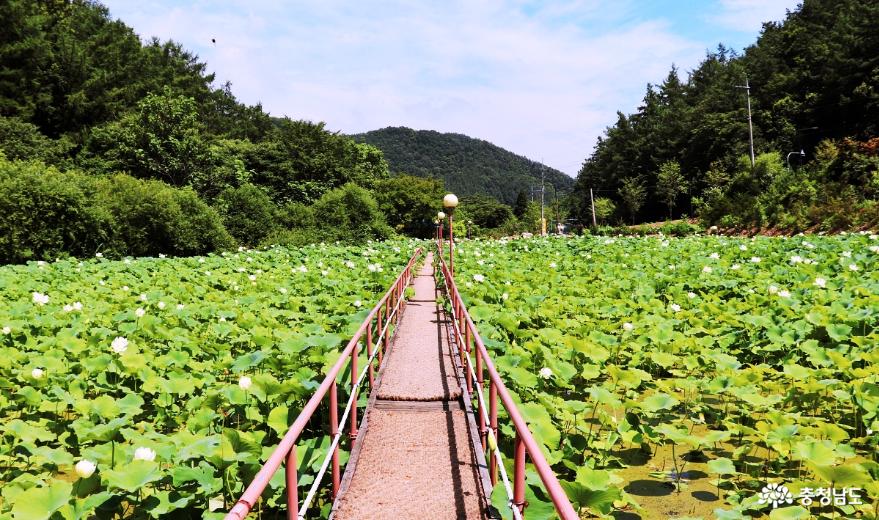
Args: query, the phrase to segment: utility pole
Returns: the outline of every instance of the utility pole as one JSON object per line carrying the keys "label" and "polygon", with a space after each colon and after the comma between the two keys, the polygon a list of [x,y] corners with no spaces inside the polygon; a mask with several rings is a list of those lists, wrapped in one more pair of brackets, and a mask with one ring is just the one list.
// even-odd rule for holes
{"label": "utility pole", "polygon": [[597,222],[594,203],[593,190],[594,189],[590,188],[590,198],[592,213],[593,227],[597,229]]}
{"label": "utility pole", "polygon": [[541,157],[541,236],[546,236],[546,222],[544,214],[544,199],[545,187],[544,182],[545,170]]}
{"label": "utility pole", "polygon": [[749,130],[750,152],[750,156],[752,167],[752,169],[755,165],[754,143],[753,138],[753,130],[751,110],[750,97],[750,90],[749,81],[746,74],[746,80],[745,85],[735,86],[738,88],[742,88],[746,90]]}

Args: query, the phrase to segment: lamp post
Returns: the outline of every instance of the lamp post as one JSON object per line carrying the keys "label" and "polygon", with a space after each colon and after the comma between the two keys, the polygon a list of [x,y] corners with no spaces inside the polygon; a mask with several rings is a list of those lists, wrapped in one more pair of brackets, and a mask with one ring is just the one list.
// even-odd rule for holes
{"label": "lamp post", "polygon": [[443,233],[444,221],[446,214],[441,211],[437,213],[438,231],[438,235],[439,247],[441,254],[443,249]]}
{"label": "lamp post", "polygon": [[466,231],[467,239],[469,240],[471,237],[470,229],[472,225],[472,220],[467,220],[467,226]]}
{"label": "lamp post", "polygon": [[803,149],[802,149],[798,152],[794,151],[787,154],[786,160],[787,164],[787,168],[790,170],[791,169],[790,164],[790,156],[793,155],[800,155],[801,157],[805,157],[805,153]]}
{"label": "lamp post", "polygon": [[458,204],[458,199],[456,195],[449,193],[444,196],[443,201],[443,206],[448,210],[449,214],[449,264],[451,275],[454,276],[453,249],[454,249],[453,226],[453,217],[454,211]]}

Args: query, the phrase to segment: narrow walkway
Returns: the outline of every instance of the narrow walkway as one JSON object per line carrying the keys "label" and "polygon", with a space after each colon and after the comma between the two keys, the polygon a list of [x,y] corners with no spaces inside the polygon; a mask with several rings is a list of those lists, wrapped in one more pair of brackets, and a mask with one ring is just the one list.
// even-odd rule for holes
{"label": "narrow walkway", "polygon": [[422,269],[414,279],[415,295],[408,303],[378,381],[342,481],[341,493],[335,505],[333,516],[336,520],[363,519],[485,519],[487,507],[484,488],[484,459],[474,451],[475,429],[461,398],[462,393],[447,335],[447,325],[437,301],[436,281],[433,276],[432,254],[429,254]]}

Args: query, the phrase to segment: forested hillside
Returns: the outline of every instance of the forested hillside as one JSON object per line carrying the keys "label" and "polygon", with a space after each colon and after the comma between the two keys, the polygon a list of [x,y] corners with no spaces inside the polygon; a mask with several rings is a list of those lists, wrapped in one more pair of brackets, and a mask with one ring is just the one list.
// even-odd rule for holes
{"label": "forested hillside", "polygon": [[[708,54],[698,67],[684,74],[674,68],[659,85],[649,85],[641,106],[633,115],[622,114],[599,141],[578,174],[576,210],[584,218],[591,218],[589,187],[599,195],[608,220],[651,221],[684,214],[701,216],[708,222],[734,226],[768,226],[796,230],[813,227],[837,229],[879,221],[876,199],[879,195],[879,32],[879,4],[871,0],[806,0],[781,23],[765,23],[759,39],[741,55],[722,46]],[[750,164],[745,83],[750,85],[756,165]]]}
{"label": "forested hillside", "polygon": [[519,192],[530,193],[532,187],[540,187],[541,171],[544,173],[548,196],[553,196],[553,188],[558,191],[559,197],[570,192],[574,180],[561,172],[513,153],[486,141],[454,133],[443,133],[427,130],[415,130],[404,127],[389,127],[353,136],[355,140],[370,144],[382,150],[392,173],[403,173],[442,180],[450,191],[464,195],[487,195],[511,206],[515,203]]}
{"label": "forested hillside", "polygon": [[324,130],[323,124],[270,117],[259,105],[249,106],[236,101],[229,84],[217,85],[205,63],[173,41],[143,40],[121,21],[113,20],[104,6],[92,1],[12,1],[0,3],[4,28],[0,33],[0,262],[16,262],[67,255],[84,256],[100,253],[108,256],[203,253],[242,244],[289,243],[390,236],[394,222],[378,207],[382,201],[370,191],[380,182],[389,183],[387,166],[379,149]]}

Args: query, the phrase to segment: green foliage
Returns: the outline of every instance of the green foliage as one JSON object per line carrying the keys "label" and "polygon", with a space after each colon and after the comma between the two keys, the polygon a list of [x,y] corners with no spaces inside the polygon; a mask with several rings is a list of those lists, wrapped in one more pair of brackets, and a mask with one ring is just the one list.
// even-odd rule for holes
{"label": "green foliage", "polygon": [[94,129],[87,147],[86,155],[99,155],[108,171],[124,171],[138,178],[159,179],[175,186],[183,186],[189,184],[194,173],[205,166],[208,149],[202,137],[194,100],[183,96],[175,95],[167,87],[162,94],[150,94],[138,103],[136,112],[126,115],[122,119]]}
{"label": "green foliage", "polygon": [[36,160],[58,166],[65,164],[65,156],[72,146],[67,139],[53,140],[43,135],[35,125],[26,122],[16,117],[6,117],[0,116],[0,151],[10,160]]}
{"label": "green foliage", "polygon": [[643,182],[640,178],[633,177],[624,179],[618,193],[633,223],[637,217],[639,211],[644,204],[647,196],[647,190]]}
{"label": "green foliage", "polygon": [[[262,250],[180,259],[137,258],[119,262],[96,258],[0,267],[0,451],[0,517],[5,519],[94,518],[202,518],[209,503],[225,502],[227,511],[304,404],[323,378],[323,370],[337,358],[339,349],[360,324],[371,305],[395,278],[412,252],[413,243],[396,242],[354,247],[327,245]],[[315,474],[331,440],[323,432],[307,428],[299,439],[300,483]],[[261,499],[264,516],[274,517],[286,510],[283,486],[271,485]],[[74,467],[84,459],[96,465],[93,475],[78,479]],[[151,449],[155,460],[136,460],[137,449]],[[113,348],[115,338],[125,338],[127,345],[119,351]],[[34,302],[33,292],[46,295],[48,302]],[[382,270],[369,271],[367,264],[381,264]]]}
{"label": "green foliage", "polygon": [[686,193],[687,187],[687,183],[682,174],[678,163],[674,161],[669,161],[662,164],[657,175],[657,184],[656,191],[661,200],[668,206],[669,214],[669,218],[672,218],[672,212],[676,201],[681,194]]}
{"label": "green foliage", "polygon": [[595,217],[598,223],[605,223],[616,211],[616,206],[610,198],[600,197],[594,199],[594,207]]}
{"label": "green foliage", "polygon": [[94,203],[113,215],[113,245],[106,250],[119,255],[144,256],[161,254],[184,255],[204,254],[231,247],[234,242],[223,226],[220,216],[197,196],[191,189],[175,189],[160,181],[142,180],[125,175],[118,174],[99,179],[95,184]]}
{"label": "green foliage", "polygon": [[496,200],[490,197],[478,195],[472,195],[461,198],[459,207],[456,211],[456,219],[461,222],[465,220],[471,220],[478,228],[489,229],[499,228],[514,218],[513,212],[511,208],[505,204],[500,203]]}
{"label": "green foliage", "polygon": [[263,190],[250,184],[245,184],[236,188],[227,188],[218,196],[215,206],[222,217],[225,228],[240,244],[253,245],[259,244],[263,239],[274,231],[276,227],[277,208]]}
{"label": "green foliage", "polygon": [[369,191],[354,184],[347,184],[341,187],[331,190],[319,199],[313,206],[314,218],[319,227],[316,231],[326,240],[361,241],[365,239],[383,239],[391,237],[393,232],[386,222],[384,217],[377,203]]}
{"label": "green foliage", "polygon": [[[643,177],[649,195],[639,215],[642,221],[657,221],[681,202],[660,178],[661,165],[676,161],[695,206],[702,206],[715,222],[725,221],[740,226],[777,225],[786,229],[811,227],[836,228],[847,222],[855,226],[869,223],[872,203],[879,195],[875,173],[879,168],[872,139],[879,133],[879,89],[875,89],[877,69],[872,63],[879,50],[879,40],[870,21],[879,16],[879,5],[867,0],[807,0],[788,13],[783,23],[765,23],[758,40],[740,55],[722,46],[707,54],[703,61],[682,80],[674,67],[660,85],[649,85],[640,108],[632,115],[621,114],[599,141],[579,172],[574,205],[581,221],[589,218],[588,188],[619,192],[625,178]],[[740,173],[739,157],[748,153],[748,127],[745,91],[736,87],[744,84],[747,76],[750,83],[756,152],[785,154],[802,148],[806,153],[806,164],[792,157],[792,166],[800,173],[790,194],[779,185],[771,197],[723,196],[724,186],[718,186],[715,172]],[[846,185],[856,188],[854,197],[824,197],[805,210],[798,205],[811,198],[811,192],[844,193]],[[836,143],[837,160],[829,162],[821,159],[820,142],[828,140]],[[835,210],[843,210],[841,218],[831,218]],[[747,191],[766,184],[759,182]]]}
{"label": "green foliage", "polygon": [[[553,186],[562,195],[568,194],[574,181],[564,173],[510,152],[488,142],[463,135],[424,130],[417,131],[406,127],[390,127],[353,136],[356,140],[371,144],[383,152],[392,173],[432,178],[443,181],[447,190],[461,197],[471,195],[485,195],[509,205],[515,204],[520,192],[526,193],[540,184],[541,170],[545,174],[546,184]],[[553,188],[547,187],[548,194]]]}
{"label": "green foliage", "polygon": [[398,233],[421,238],[431,238],[434,233],[434,226],[433,222],[439,205],[445,192],[442,182],[434,179],[403,175],[376,181],[372,190],[382,212],[385,216],[389,225]]}
{"label": "green foliage", "polygon": [[47,259],[68,255],[91,256],[111,242],[114,235],[112,217],[105,208],[95,205],[89,198],[88,180],[79,174],[61,172],[37,162],[9,162],[0,155],[0,263],[20,263],[28,260]]}

